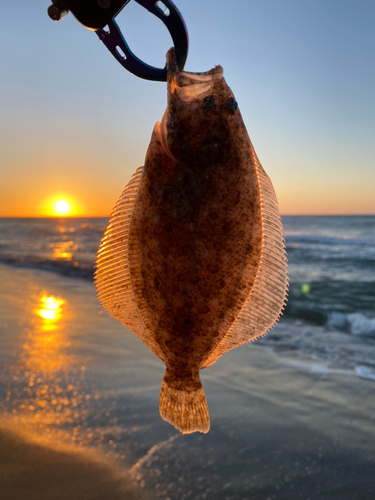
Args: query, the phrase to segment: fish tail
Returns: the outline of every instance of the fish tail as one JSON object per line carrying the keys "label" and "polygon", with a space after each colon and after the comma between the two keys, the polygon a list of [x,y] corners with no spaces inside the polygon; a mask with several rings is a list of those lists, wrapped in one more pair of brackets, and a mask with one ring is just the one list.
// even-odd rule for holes
{"label": "fish tail", "polygon": [[200,387],[194,390],[184,390],[174,388],[166,382],[166,376],[164,376],[161,387],[160,398],[160,414],[163,419],[171,424],[184,434],[188,434],[198,431],[206,434],[210,428],[210,423],[208,407],[202,384],[199,379]]}

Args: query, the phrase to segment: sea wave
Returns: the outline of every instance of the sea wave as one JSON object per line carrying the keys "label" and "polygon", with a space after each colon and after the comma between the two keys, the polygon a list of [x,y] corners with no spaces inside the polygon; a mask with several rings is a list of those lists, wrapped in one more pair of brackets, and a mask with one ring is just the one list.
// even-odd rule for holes
{"label": "sea wave", "polygon": [[101,235],[104,233],[106,226],[106,225],[99,224],[99,225],[96,223],[81,223],[80,227],[80,231],[91,232],[93,232]]}
{"label": "sea wave", "polygon": [[[305,362],[298,359],[300,354],[310,361],[306,361],[308,370],[315,373],[344,375],[349,373],[371,380],[375,377],[375,345],[374,338],[370,336],[352,334],[348,331],[338,330],[331,327],[315,325],[304,321],[287,318],[283,318],[264,338],[257,340],[257,345],[273,350],[283,364],[287,360]],[[340,370],[347,370],[346,374]]]}
{"label": "sea wave", "polygon": [[346,265],[348,263],[342,261],[352,261],[351,264],[356,265],[361,264],[363,267],[368,265],[373,266],[375,259],[375,246],[357,247],[350,247],[349,249],[336,246],[316,249],[312,245],[303,247],[298,245],[293,245],[286,243],[286,248],[288,255],[293,257],[301,262],[303,260],[309,262],[312,260],[316,262],[320,262],[327,261],[338,266]]}
{"label": "sea wave", "polygon": [[373,381],[375,381],[375,372],[368,367],[366,366],[359,366],[355,368],[355,371],[358,377]]}
{"label": "sea wave", "polygon": [[356,376],[360,378],[372,381],[375,381],[375,372],[370,367],[366,366],[358,366],[353,369],[341,369],[329,367],[327,364],[305,362],[292,360],[283,360],[283,365],[305,370],[313,374],[323,375],[330,376]]}
{"label": "sea wave", "polygon": [[[324,326],[345,333],[350,333],[357,336],[362,336],[375,337],[375,318],[368,313],[353,311],[342,312],[333,310],[335,303],[331,303],[327,300],[323,303],[314,296],[309,297],[301,293],[298,286],[292,285],[288,303],[284,313],[284,317],[296,320],[300,320],[320,326]],[[93,280],[94,270],[94,261],[89,261],[81,262],[75,261],[43,258],[32,256],[20,257],[0,255],[0,263],[17,267],[39,269],[56,273],[65,276]],[[325,290],[324,296],[329,295],[335,295],[335,299],[340,298],[339,292],[343,290],[343,285],[338,284],[335,290],[328,290],[328,284],[322,285]],[[358,289],[358,293],[368,293],[366,284]],[[340,299],[343,307],[345,306],[345,296]],[[319,288],[316,283],[314,287]]]}
{"label": "sea wave", "polygon": [[375,337],[375,318],[372,318],[360,313],[345,314],[338,312],[331,312],[328,318],[327,325],[340,330],[349,330],[351,334],[356,335],[361,335],[366,336]]}
{"label": "sea wave", "polygon": [[61,260],[41,259],[33,257],[24,258],[10,257],[0,257],[0,263],[17,267],[39,269],[54,272],[61,275],[92,280],[94,272],[94,266],[90,263],[81,263]]}
{"label": "sea wave", "polygon": [[331,304],[327,300],[327,304],[319,304],[318,301],[305,302],[291,298],[288,304],[285,312],[285,316],[294,319],[303,320],[321,326],[325,326],[331,329],[354,335],[363,336],[375,337],[375,318],[370,311],[362,312],[351,312],[333,311],[329,309],[330,305],[334,307],[335,304]]}
{"label": "sea wave", "polygon": [[309,245],[314,244],[332,245],[339,246],[375,246],[375,238],[349,238],[333,237],[319,236],[297,235],[288,235],[286,232],[286,243],[289,244],[300,243],[304,243]]}
{"label": "sea wave", "polygon": [[[310,368],[315,374],[340,375],[349,374],[344,371],[351,370],[351,374],[371,381],[375,380],[375,317],[371,316],[371,311],[361,312],[356,311],[350,312],[331,310],[337,303],[337,296],[332,304],[325,303],[326,309],[314,297],[304,296],[298,297],[292,293],[287,309],[280,323],[262,339],[257,340],[257,345],[263,346],[283,355],[287,353],[301,353],[316,361]],[[18,267],[23,267],[43,270],[52,272],[69,277],[92,280],[94,271],[94,262],[80,262],[35,258],[0,257],[0,258],[0,263]],[[329,363],[327,371],[322,364]],[[334,293],[323,293],[325,297]],[[337,289],[343,288],[337,283]]]}

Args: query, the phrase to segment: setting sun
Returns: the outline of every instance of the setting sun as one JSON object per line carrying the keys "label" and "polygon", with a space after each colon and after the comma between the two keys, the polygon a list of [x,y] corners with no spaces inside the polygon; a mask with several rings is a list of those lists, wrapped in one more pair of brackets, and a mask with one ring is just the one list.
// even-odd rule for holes
{"label": "setting sun", "polygon": [[80,200],[75,196],[70,193],[60,192],[56,192],[49,195],[49,196],[41,200],[41,202],[39,210],[41,215],[49,217],[63,217],[80,216],[84,214],[85,209]]}
{"label": "setting sun", "polygon": [[53,207],[53,211],[55,215],[69,215],[72,211],[72,207],[70,203],[68,201],[64,200],[58,200],[54,202]]}
{"label": "setting sun", "polygon": [[47,197],[42,200],[39,209],[40,215],[50,217],[64,217],[77,216],[82,215],[84,209],[81,203],[78,199],[74,197],[70,194],[64,193],[52,193]]}

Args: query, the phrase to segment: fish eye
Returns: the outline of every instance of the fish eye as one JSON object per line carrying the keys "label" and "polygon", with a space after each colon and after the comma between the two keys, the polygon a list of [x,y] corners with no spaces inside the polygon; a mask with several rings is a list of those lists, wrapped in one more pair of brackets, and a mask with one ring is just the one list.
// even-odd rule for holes
{"label": "fish eye", "polygon": [[224,106],[226,109],[230,114],[234,114],[238,108],[238,104],[234,98],[235,97],[229,97],[224,104]]}
{"label": "fish eye", "polygon": [[206,111],[212,111],[216,108],[217,102],[216,98],[212,95],[210,96],[206,96],[202,101],[202,109]]}

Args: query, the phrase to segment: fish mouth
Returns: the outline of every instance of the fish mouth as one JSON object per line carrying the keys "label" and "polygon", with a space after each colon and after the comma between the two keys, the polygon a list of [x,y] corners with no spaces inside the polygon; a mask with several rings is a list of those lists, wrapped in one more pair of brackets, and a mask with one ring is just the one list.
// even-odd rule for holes
{"label": "fish mouth", "polygon": [[178,71],[174,47],[168,51],[166,58],[167,58],[167,75],[168,89],[170,94],[174,94],[182,101],[188,103],[200,99],[202,95],[210,92],[216,82],[223,79],[223,68],[219,65],[206,72],[194,72]]}

